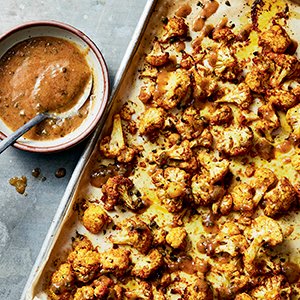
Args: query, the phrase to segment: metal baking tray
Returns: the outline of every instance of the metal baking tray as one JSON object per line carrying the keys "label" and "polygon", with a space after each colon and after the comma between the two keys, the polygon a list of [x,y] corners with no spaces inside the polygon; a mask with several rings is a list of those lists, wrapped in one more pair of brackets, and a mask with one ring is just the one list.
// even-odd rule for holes
{"label": "metal baking tray", "polygon": [[[83,227],[78,220],[78,215],[76,211],[74,214],[74,206],[78,200],[83,198],[87,200],[99,199],[100,196],[99,189],[93,188],[89,183],[89,174],[97,156],[99,139],[107,133],[112,123],[112,119],[114,114],[120,107],[126,99],[131,99],[132,95],[138,95],[139,87],[136,81],[138,75],[137,69],[144,57],[144,53],[148,51],[152,41],[155,36],[153,32],[160,29],[161,18],[170,11],[174,10],[173,4],[179,5],[188,2],[183,0],[148,0],[126,53],[117,74],[116,79],[108,105],[98,127],[77,165],[66,190],[37,259],[31,273],[22,295],[22,299],[30,300],[47,299],[47,296],[44,291],[45,284],[45,280],[53,269],[53,264],[63,258],[70,245],[71,237],[76,235],[76,231],[85,235],[92,240],[93,244],[100,245],[103,250],[106,246],[104,239],[99,236],[94,236]],[[239,27],[246,20],[241,10],[246,2],[249,6],[250,1],[246,0],[240,2],[229,9],[223,5],[216,15],[211,17],[210,23],[215,24],[221,19],[224,14]],[[299,257],[298,253],[299,247],[299,241],[295,234],[294,240],[289,241],[289,249],[299,263]],[[298,6],[294,23],[292,21],[290,30],[296,34],[293,38],[300,40],[297,31],[297,19],[300,11]],[[297,216],[294,216],[294,220],[290,220],[295,224],[295,232],[300,232],[300,224],[296,224]],[[126,212],[122,218],[128,216]],[[141,182],[139,188],[145,183]],[[198,33],[193,33],[195,38]],[[293,3],[289,1],[284,1],[287,3]]]}

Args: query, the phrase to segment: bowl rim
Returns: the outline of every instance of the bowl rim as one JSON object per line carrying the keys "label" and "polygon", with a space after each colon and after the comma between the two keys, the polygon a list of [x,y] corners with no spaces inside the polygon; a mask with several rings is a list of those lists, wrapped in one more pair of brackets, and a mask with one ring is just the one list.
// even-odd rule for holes
{"label": "bowl rim", "polygon": [[[80,30],[76,28],[71,25],[58,21],[54,20],[37,20],[35,21],[31,21],[20,24],[10,29],[0,36],[0,43],[4,40],[12,35],[18,31],[33,27],[45,26],[56,27],[68,31],[77,36],[86,43],[89,47],[94,53],[100,65],[103,77],[103,95],[101,105],[99,110],[89,126],[88,129],[82,132],[78,135],[69,141],[53,146],[42,147],[36,146],[32,146],[16,141],[12,146],[25,151],[41,153],[52,153],[61,151],[66,150],[76,145],[82,141],[90,135],[95,128],[99,120],[103,114],[107,103],[109,98],[110,89],[110,85],[108,69],[105,61],[103,56],[101,52],[95,43],[84,33]],[[4,140],[3,139],[7,137],[1,130],[0,132],[0,139]]]}

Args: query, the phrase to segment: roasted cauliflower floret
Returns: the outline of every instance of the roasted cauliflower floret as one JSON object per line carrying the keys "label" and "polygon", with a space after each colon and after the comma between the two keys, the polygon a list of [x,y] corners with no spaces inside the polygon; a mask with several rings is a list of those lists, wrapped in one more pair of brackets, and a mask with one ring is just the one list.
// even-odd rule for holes
{"label": "roasted cauliflower floret", "polygon": [[185,288],[183,298],[181,299],[186,300],[195,300],[193,299],[202,300],[211,300],[213,299],[213,295],[211,290],[209,286],[205,280],[201,278],[197,278],[190,284]]}
{"label": "roasted cauliflower floret", "polygon": [[212,36],[213,40],[214,40],[221,43],[228,44],[234,41],[236,37],[235,35],[229,27],[225,26],[226,27],[217,28],[214,30],[213,31]]}
{"label": "roasted cauliflower floret", "polygon": [[244,83],[240,83],[237,87],[233,89],[228,93],[227,93],[220,99],[215,102],[227,103],[231,103],[236,105],[242,109],[248,109],[251,104],[252,104],[253,100],[253,98],[250,89],[248,85]]}
{"label": "roasted cauliflower floret", "polygon": [[272,217],[278,214],[286,212],[290,207],[292,203],[296,200],[296,192],[293,186],[290,182],[286,177],[282,177],[284,178],[279,179],[275,188],[266,193],[264,197],[265,205],[264,213],[268,216]]}
{"label": "roasted cauliflower floret", "polygon": [[189,74],[186,70],[178,68],[176,71],[164,73],[163,77],[164,78],[160,80],[158,76],[158,91],[155,95],[154,99],[159,106],[167,110],[171,109],[177,106],[180,102],[184,102],[189,97],[190,93],[190,86],[191,82]]}
{"label": "roasted cauliflower floret", "polygon": [[226,125],[230,125],[233,119],[233,115],[232,110],[229,106],[225,105],[223,105],[213,113],[210,119],[210,124],[214,126],[214,125],[218,125],[222,126]]}
{"label": "roasted cauliflower floret", "polygon": [[57,271],[54,272],[51,277],[50,290],[52,292],[56,295],[60,295],[65,293],[66,292],[72,291],[72,289],[74,289],[75,278],[74,273],[72,269],[72,267],[70,263],[63,263],[65,264],[61,264]]}
{"label": "roasted cauliflower floret", "polygon": [[295,139],[300,139],[300,104],[299,104],[291,108],[287,111],[286,118],[287,121],[290,126],[291,126],[293,135],[297,138]]}
{"label": "roasted cauliflower floret", "polygon": [[151,80],[146,80],[148,81],[145,81],[143,86],[140,89],[140,91],[138,97],[144,104],[149,103],[153,98],[153,97],[155,90],[155,86],[156,86],[155,82]]}
{"label": "roasted cauliflower floret", "polygon": [[215,73],[217,77],[221,78],[222,80],[226,80],[231,81],[237,78],[237,76],[240,72],[239,64],[238,63],[237,59],[230,49],[226,47],[222,47],[218,50],[217,54],[217,58],[216,63],[214,69],[214,73]]}
{"label": "roasted cauliflower floret", "polygon": [[74,295],[74,300],[94,300],[94,291],[93,287],[89,286],[84,286],[82,287],[77,289]]}
{"label": "roasted cauliflower floret", "polygon": [[122,245],[129,245],[133,247],[142,253],[147,253],[151,246],[153,238],[151,231],[146,223],[137,218],[130,218],[125,220],[118,224],[119,230],[117,230],[108,238],[113,244]]}
{"label": "roasted cauliflower floret", "polygon": [[241,183],[237,185],[236,185],[231,192],[231,194],[233,201],[233,209],[240,212],[244,213],[248,213],[252,214],[254,207],[253,197],[255,192],[253,188],[249,185],[246,183]]}
{"label": "roasted cauliflower floret", "polygon": [[91,241],[85,236],[77,233],[76,237],[74,238],[72,238],[72,247],[75,252],[74,253],[78,250],[81,249],[94,250],[94,248]]}
{"label": "roasted cauliflower floret", "polygon": [[261,247],[266,244],[273,247],[283,242],[283,236],[281,228],[278,223],[274,220],[268,217],[264,216],[259,216],[253,220],[251,226],[246,228],[244,232],[245,237],[251,242],[250,246],[247,248],[244,254],[244,259],[245,269],[250,275],[256,271],[255,260],[258,253]]}
{"label": "roasted cauliflower floret", "polygon": [[277,108],[282,110],[285,111],[291,108],[297,104],[298,102],[297,97],[292,93],[288,91],[279,89],[273,90],[275,89],[271,90],[268,90],[266,96],[268,97],[266,97],[269,102],[270,103],[274,104]]}
{"label": "roasted cauliflower floret", "polygon": [[113,290],[114,285],[114,281],[108,277],[104,275],[103,275],[99,277],[92,283],[92,285],[94,288],[94,294],[96,299],[119,299],[116,297],[114,298],[112,297],[115,293],[114,288]]}
{"label": "roasted cauliflower floret", "polygon": [[139,300],[152,300],[153,298],[153,294],[151,284],[145,281],[138,281],[133,284],[130,285],[130,288],[127,288],[127,289],[125,293],[126,299]]}
{"label": "roasted cauliflower floret", "polygon": [[140,117],[139,131],[141,135],[149,135],[155,132],[160,130],[164,125],[166,114],[166,113],[163,108],[159,108],[149,107]]}
{"label": "roasted cauliflower floret", "polygon": [[121,118],[119,114],[114,115],[113,127],[111,136],[107,136],[102,139],[100,143],[100,151],[105,157],[110,158],[116,158],[119,162],[123,162],[127,163],[133,160],[137,153],[136,149],[130,148],[126,145],[123,133]]}
{"label": "roasted cauliflower floret", "polygon": [[119,249],[111,249],[101,253],[100,252],[99,259],[101,266],[101,272],[104,273],[112,273],[117,276],[122,276],[128,269],[131,262],[130,255],[130,251],[126,249],[122,248],[117,248]]}
{"label": "roasted cauliflower floret", "polygon": [[95,204],[91,204],[84,212],[82,219],[83,225],[84,225],[86,229],[95,234],[99,233],[106,224],[110,222],[110,218],[106,213],[101,207],[101,206]]}
{"label": "roasted cauliflower floret", "polygon": [[163,152],[162,152],[161,156],[162,155],[166,158],[170,158],[170,159],[187,161],[188,160],[193,156],[193,153],[191,149],[190,142],[186,140],[185,140],[180,144],[178,145],[176,144],[167,150]]}
{"label": "roasted cauliflower floret", "polygon": [[250,294],[255,299],[259,299],[263,300],[266,299],[270,300],[285,299],[290,299],[291,293],[292,295],[292,290],[290,286],[286,281],[284,276],[282,275],[275,275],[273,276],[264,278],[261,285],[253,289]]}
{"label": "roasted cauliflower floret", "polygon": [[151,65],[155,67],[159,67],[165,65],[169,60],[169,53],[164,51],[159,42],[157,41],[156,40],[153,44],[153,48],[151,52],[146,56],[145,60]]}
{"label": "roasted cauliflower floret", "polygon": [[246,293],[244,293],[237,295],[235,298],[235,300],[253,300],[253,298]]}
{"label": "roasted cauliflower floret", "polygon": [[163,257],[160,252],[156,249],[151,250],[146,256],[140,257],[138,257],[138,259],[131,272],[132,275],[138,277],[142,279],[145,279],[149,277],[159,268],[163,265]]}
{"label": "roasted cauliflower floret", "polygon": [[186,230],[182,227],[176,227],[170,229],[166,237],[166,241],[171,247],[175,249],[179,249],[184,250],[187,244],[187,234]]}
{"label": "roasted cauliflower floret", "polygon": [[259,35],[259,39],[258,43],[264,50],[273,52],[278,53],[284,53],[287,49],[290,44],[291,44],[291,40],[284,28],[278,24],[274,24],[270,28]]}
{"label": "roasted cauliflower floret", "polygon": [[229,194],[227,194],[221,199],[217,202],[212,205],[212,210],[214,214],[216,214],[220,213],[220,214],[225,216],[229,214],[232,210],[233,202],[232,196]]}
{"label": "roasted cauliflower floret", "polygon": [[165,27],[165,33],[163,37],[163,40],[166,41],[170,39],[170,38],[179,37],[183,37],[187,35],[188,31],[188,27],[186,24],[184,19],[183,18],[174,16],[174,17],[168,19],[168,21]]}
{"label": "roasted cauliflower floret", "polygon": [[84,248],[83,249],[75,250],[69,254],[68,260],[71,262],[72,268],[75,274],[78,281],[85,283],[93,279],[100,268],[99,255],[98,251],[88,250]]}
{"label": "roasted cauliflower floret", "polygon": [[248,127],[243,125],[238,126],[232,125],[226,128],[214,126],[211,131],[215,141],[217,150],[229,156],[236,156],[246,154],[250,149],[253,143],[253,134],[252,129]]}
{"label": "roasted cauliflower floret", "polygon": [[130,179],[120,175],[118,175],[111,178],[109,178],[107,182],[102,187],[103,195],[101,199],[104,203],[105,209],[109,210],[113,210],[115,205],[122,203],[127,207],[132,210],[136,210],[140,209],[143,205],[141,198],[139,197],[140,193],[136,190],[135,190],[133,182]]}

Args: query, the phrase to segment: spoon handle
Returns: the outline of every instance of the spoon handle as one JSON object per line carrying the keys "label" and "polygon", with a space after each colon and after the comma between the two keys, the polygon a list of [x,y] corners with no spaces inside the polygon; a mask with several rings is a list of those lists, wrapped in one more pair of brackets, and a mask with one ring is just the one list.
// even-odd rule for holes
{"label": "spoon handle", "polygon": [[21,136],[29,130],[34,126],[39,123],[45,119],[49,117],[47,113],[41,113],[35,116],[35,117],[25,124],[19,128],[13,133],[9,136],[0,142],[0,154],[5,150],[12,144]]}

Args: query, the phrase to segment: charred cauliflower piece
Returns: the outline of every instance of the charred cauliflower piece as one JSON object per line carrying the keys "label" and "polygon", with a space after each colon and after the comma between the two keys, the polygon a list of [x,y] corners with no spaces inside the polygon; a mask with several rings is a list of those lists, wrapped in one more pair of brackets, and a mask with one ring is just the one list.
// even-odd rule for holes
{"label": "charred cauliflower piece", "polygon": [[158,108],[150,107],[142,114],[140,118],[139,131],[141,135],[149,135],[155,132],[160,130],[164,125],[166,114],[166,113],[163,108]]}
{"label": "charred cauliflower piece", "polygon": [[284,178],[279,179],[275,188],[274,188],[265,194],[264,198],[266,206],[265,205],[264,213],[268,216],[272,217],[278,214],[286,212],[290,207],[292,203],[296,200],[296,192],[293,186],[290,182],[286,177],[282,177]]}
{"label": "charred cauliflower piece", "polygon": [[223,106],[216,110],[212,115],[210,119],[210,124],[214,126],[215,125],[219,125],[221,126],[226,125],[226,126],[230,125],[233,119],[233,115],[232,110],[229,106],[225,105],[223,105]]}
{"label": "charred cauliflower piece", "polygon": [[217,58],[216,63],[214,68],[214,72],[216,76],[223,80],[231,81],[237,78],[237,76],[240,72],[240,70],[238,62],[236,57],[235,56],[228,47],[222,47],[218,50],[217,54]]}
{"label": "charred cauliflower piece", "polygon": [[92,233],[96,234],[100,232],[105,225],[110,222],[110,218],[106,213],[101,207],[101,206],[95,204],[91,204],[84,212],[82,220],[83,224],[87,230],[88,230]]}
{"label": "charred cauliflower piece", "polygon": [[214,31],[213,29],[212,39],[220,43],[229,44],[229,43],[234,41],[236,37],[235,35],[229,27],[225,26],[226,27],[216,28]]}
{"label": "charred cauliflower piece", "polygon": [[259,39],[258,43],[264,50],[273,52],[278,53],[284,53],[287,49],[290,44],[291,44],[291,40],[289,36],[285,30],[278,24],[274,24],[276,25],[272,25],[270,29],[265,31],[261,34],[259,35]]}
{"label": "charred cauliflower piece", "polygon": [[154,93],[155,91],[155,87],[156,85],[154,81],[150,80],[146,80],[145,79],[144,84],[140,89],[140,92],[138,96],[139,99],[145,104],[150,102],[153,98]]}
{"label": "charred cauliflower piece", "polygon": [[282,110],[285,111],[295,106],[298,102],[297,97],[289,91],[277,89],[275,90],[268,90],[266,96],[268,97],[266,97],[269,102],[269,103],[274,104],[277,108]]}
{"label": "charred cauliflower piece", "polygon": [[117,248],[119,249],[111,249],[101,253],[100,252],[100,256],[99,260],[101,265],[101,272],[104,273],[112,273],[117,276],[122,276],[128,269],[131,262],[130,255],[130,251],[126,249],[122,248]]}
{"label": "charred cauliflower piece", "polygon": [[167,110],[171,109],[177,106],[180,102],[184,102],[189,97],[190,93],[190,85],[191,83],[189,74],[186,70],[182,69],[177,69],[176,71],[170,72],[165,73],[164,76],[163,83],[158,83],[159,87],[158,92],[155,97],[155,100],[159,106]]}
{"label": "charred cauliflower piece", "polygon": [[166,41],[170,39],[170,38],[179,37],[183,37],[187,35],[188,31],[188,27],[186,24],[184,19],[183,18],[174,16],[175,17],[170,18],[167,23],[165,27],[165,32],[163,37],[163,41]]}
{"label": "charred cauliflower piece", "polygon": [[61,265],[60,266],[57,271],[54,272],[51,277],[50,290],[50,291],[56,295],[60,295],[73,290],[74,288],[75,280],[75,276],[70,263],[65,263]]}
{"label": "charred cauliflower piece", "polygon": [[248,109],[251,104],[252,104],[253,100],[253,98],[250,89],[248,85],[244,83],[242,83],[228,93],[220,99],[215,102],[227,103],[231,103],[236,105],[242,109]]}
{"label": "charred cauliflower piece", "polygon": [[264,278],[261,285],[260,286],[253,289],[250,294],[255,299],[262,299],[260,300],[266,299],[270,300],[283,299],[290,299],[291,293],[292,295],[292,290],[288,283],[286,281],[284,276],[282,275],[275,275],[273,276]]}
{"label": "charred cauliflower piece", "polygon": [[99,270],[100,268],[99,255],[98,251],[88,250],[84,248],[83,249],[75,250],[69,254],[69,255],[68,259],[72,266],[72,268],[75,274],[78,281],[85,283],[93,279]]}
{"label": "charred cauliflower piece", "polygon": [[246,154],[250,149],[253,143],[253,132],[249,127],[242,125],[239,126],[233,125],[226,128],[221,127],[217,126],[213,126],[211,132],[214,138],[216,145],[217,150],[229,156],[236,156]]}
{"label": "charred cauliflower piece", "polygon": [[111,136],[107,136],[102,139],[100,143],[100,151],[105,157],[110,158],[116,158],[119,162],[123,162],[127,163],[133,160],[137,153],[136,149],[130,148],[126,145],[123,133],[121,118],[119,114],[114,115],[113,127]]}
{"label": "charred cauliflower piece", "polygon": [[155,41],[153,44],[153,48],[151,52],[146,56],[145,60],[151,65],[155,67],[159,67],[165,65],[169,60],[169,53],[164,51],[158,41]]}
{"label": "charred cauliflower piece", "polygon": [[126,207],[132,210],[136,210],[140,209],[143,205],[141,198],[139,198],[140,193],[135,190],[133,182],[130,179],[120,175],[118,175],[111,178],[109,178],[107,182],[102,187],[103,195],[101,199],[104,203],[105,209],[109,210],[113,210],[115,205],[120,203],[124,203]]}
{"label": "charred cauliflower piece", "polygon": [[77,289],[74,295],[74,300],[94,300],[94,291],[93,287],[89,286],[84,286],[82,287]]}
{"label": "charred cauliflower piece", "polygon": [[187,244],[187,234],[186,230],[182,227],[176,227],[170,229],[166,237],[166,241],[171,247],[175,249],[179,249],[184,250]]}
{"label": "charred cauliflower piece", "polygon": [[183,298],[181,299],[186,300],[191,300],[195,299],[200,300],[211,300],[213,299],[213,295],[211,290],[207,283],[204,279],[200,278],[197,278],[190,284],[185,288]]}
{"label": "charred cauliflower piece", "polygon": [[153,249],[153,250],[149,252],[149,254],[143,257],[139,257],[137,262],[134,266],[131,272],[132,275],[138,277],[142,279],[145,279],[149,277],[159,268],[163,265],[163,257],[157,249]]}
{"label": "charred cauliflower piece", "polygon": [[151,231],[146,223],[137,218],[129,218],[118,224],[119,230],[115,231],[108,239],[114,244],[121,245],[129,245],[136,249],[143,254],[148,252],[152,244],[153,237]]}
{"label": "charred cauliflower piece", "polygon": [[152,300],[153,298],[153,294],[151,284],[145,281],[137,281],[134,285],[134,286],[131,285],[129,289],[128,287],[125,293],[126,299],[135,300]]}
{"label": "charred cauliflower piece", "polygon": [[261,247],[266,244],[273,247],[283,242],[283,236],[281,228],[276,221],[268,217],[264,216],[259,216],[253,220],[251,226],[246,228],[244,232],[245,237],[251,242],[250,246],[246,250],[244,254],[244,261],[245,269],[250,275],[256,270],[255,261],[256,257]]}
{"label": "charred cauliflower piece", "polygon": [[238,211],[242,213],[248,213],[252,214],[254,207],[253,197],[255,192],[253,188],[249,185],[246,183],[241,183],[237,185],[236,185],[231,192],[231,194],[233,201],[233,207],[235,211]]}
{"label": "charred cauliflower piece", "polygon": [[235,300],[253,300],[253,298],[246,293],[244,293],[237,295],[235,298]]}
{"label": "charred cauliflower piece", "polygon": [[286,119],[288,123],[291,127],[293,132],[293,135],[297,138],[295,139],[300,139],[300,104],[299,104],[291,108],[287,111],[286,118]]}

